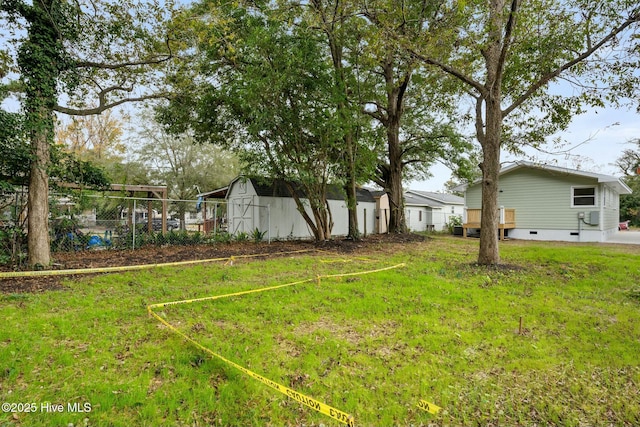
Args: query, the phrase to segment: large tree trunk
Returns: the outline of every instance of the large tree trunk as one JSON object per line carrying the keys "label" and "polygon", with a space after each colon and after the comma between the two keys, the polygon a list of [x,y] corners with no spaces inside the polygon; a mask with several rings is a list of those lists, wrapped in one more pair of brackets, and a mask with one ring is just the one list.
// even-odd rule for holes
{"label": "large tree trunk", "polygon": [[[485,94],[477,100],[476,111],[476,133],[483,150],[482,175],[482,201],[480,243],[478,263],[484,265],[494,265],[500,262],[498,242],[498,225],[499,221],[498,200],[498,185],[500,166],[500,154],[502,127],[501,90],[506,48],[503,44],[502,22],[505,0],[491,0],[489,22],[489,45],[484,53],[486,70]],[[482,128],[482,109],[483,103],[485,110],[484,130]]]}
{"label": "large tree trunk", "polygon": [[486,129],[486,134],[483,145],[483,161],[481,165],[482,173],[482,201],[480,243],[478,263],[484,265],[494,265],[500,262],[498,239],[499,210],[498,203],[498,185],[500,166],[501,113],[500,104],[491,99],[486,105],[487,112]]}
{"label": "large tree trunk", "polygon": [[389,172],[387,178],[386,189],[388,194],[390,206],[389,232],[394,233],[405,233],[407,229],[404,208],[404,200],[402,180],[403,167],[399,133],[399,120],[394,120],[398,117],[391,116],[387,131],[389,166]]}
{"label": "large tree trunk", "polygon": [[49,217],[49,207],[48,203],[49,195],[48,167],[49,161],[49,140],[46,132],[35,130],[31,140],[31,151],[33,158],[31,164],[28,198],[28,262],[30,266],[48,267],[51,261],[48,221]]}
{"label": "large tree trunk", "polygon": [[411,72],[406,72],[401,81],[396,81],[393,57],[390,52],[386,62],[382,64],[382,68],[387,90],[386,120],[382,123],[386,126],[388,151],[389,169],[386,186],[390,204],[390,211],[389,232],[396,233],[407,233],[407,227],[404,209],[403,177],[404,155],[400,138],[400,125],[404,111],[404,97],[411,78]]}

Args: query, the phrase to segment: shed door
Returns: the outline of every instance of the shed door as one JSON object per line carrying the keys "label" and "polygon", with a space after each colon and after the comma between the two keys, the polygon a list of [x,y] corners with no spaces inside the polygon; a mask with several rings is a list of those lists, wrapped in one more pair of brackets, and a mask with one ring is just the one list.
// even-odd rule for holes
{"label": "shed door", "polygon": [[249,232],[253,230],[252,205],[252,197],[243,197],[241,198],[236,198],[232,200],[232,234],[235,234],[243,232]]}

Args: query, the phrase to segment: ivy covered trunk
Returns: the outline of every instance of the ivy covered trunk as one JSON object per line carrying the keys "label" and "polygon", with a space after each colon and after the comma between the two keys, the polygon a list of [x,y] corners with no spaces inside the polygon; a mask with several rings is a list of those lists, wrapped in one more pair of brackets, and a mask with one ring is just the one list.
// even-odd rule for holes
{"label": "ivy covered trunk", "polygon": [[48,226],[49,214],[48,200],[49,196],[49,179],[50,145],[53,141],[54,133],[54,119],[53,110],[57,100],[56,88],[61,66],[63,48],[59,37],[60,17],[60,5],[58,0],[43,0],[34,2],[32,6],[22,5],[20,12],[29,23],[28,38],[20,47],[18,54],[18,63],[26,92],[25,103],[26,126],[29,135],[31,160],[28,201],[28,262],[30,266],[47,266],[51,263]]}
{"label": "ivy covered trunk", "polygon": [[49,182],[47,169],[49,165],[49,136],[43,131],[34,131],[31,140],[31,152],[32,156],[30,172],[28,198],[28,233],[27,237],[28,247],[28,262],[30,266],[47,266],[51,263],[50,254],[50,245],[48,228],[49,208],[48,202],[49,196]]}

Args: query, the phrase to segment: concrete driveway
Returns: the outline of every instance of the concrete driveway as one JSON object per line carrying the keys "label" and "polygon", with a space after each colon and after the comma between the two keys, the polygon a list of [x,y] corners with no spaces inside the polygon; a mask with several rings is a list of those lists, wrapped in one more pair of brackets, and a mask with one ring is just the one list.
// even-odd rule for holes
{"label": "concrete driveway", "polygon": [[619,231],[613,236],[606,241],[606,243],[631,244],[640,245],[640,231],[622,230]]}

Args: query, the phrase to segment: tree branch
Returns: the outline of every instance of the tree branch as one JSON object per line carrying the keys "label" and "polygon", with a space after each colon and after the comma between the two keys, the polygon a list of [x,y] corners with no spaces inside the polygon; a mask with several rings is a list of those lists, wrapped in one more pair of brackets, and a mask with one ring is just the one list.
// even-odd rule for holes
{"label": "tree branch", "polygon": [[423,62],[428,65],[432,65],[440,69],[446,73],[452,75],[466,84],[474,88],[483,96],[487,93],[487,89],[480,83],[476,81],[472,78],[466,75],[460,71],[448,65],[442,63],[432,58],[427,57],[418,53],[411,49],[409,49],[409,54],[415,58]]}
{"label": "tree branch", "polygon": [[58,105],[54,106],[53,110],[64,114],[75,116],[85,116],[101,114],[102,112],[122,104],[130,102],[136,102],[154,99],[165,99],[169,97],[169,93],[162,93],[158,94],[155,94],[132,98],[125,98],[114,102],[108,103],[101,97],[100,103],[96,108],[76,109]]}
{"label": "tree branch", "polygon": [[386,108],[382,106],[379,102],[375,101],[373,102],[367,102],[368,104],[372,104],[376,105],[376,111],[369,111],[364,108],[362,110],[363,113],[377,120],[385,126],[388,121],[388,112]]}
{"label": "tree branch", "polygon": [[512,0],[511,9],[505,30],[505,34],[503,39],[503,43],[499,61],[500,65],[505,63],[507,54],[512,42],[513,30],[515,26],[516,20],[516,16],[519,6],[519,0]]}
{"label": "tree branch", "polygon": [[485,134],[483,118],[482,113],[482,107],[484,99],[483,97],[476,97],[476,108],[475,106],[476,114],[475,112],[476,121],[475,119],[476,136],[480,144],[483,145],[485,140]]}
{"label": "tree branch", "polygon": [[173,54],[169,39],[166,39],[165,44],[168,50],[168,54],[159,58],[148,59],[144,60],[127,62],[111,64],[112,63],[104,63],[89,61],[75,61],[73,64],[73,68],[91,68],[107,70],[118,70],[124,68],[134,67],[146,65],[156,65],[170,60],[173,58]]}
{"label": "tree branch", "polygon": [[632,13],[630,17],[617,27],[613,29],[610,33],[599,42],[589,48],[581,54],[572,60],[562,65],[556,69],[544,75],[536,82],[530,86],[528,90],[519,97],[507,108],[502,113],[504,118],[522,104],[538,90],[565,71],[586,59],[607,43],[613,39],[619,34],[634,23],[640,22],[640,8]]}

